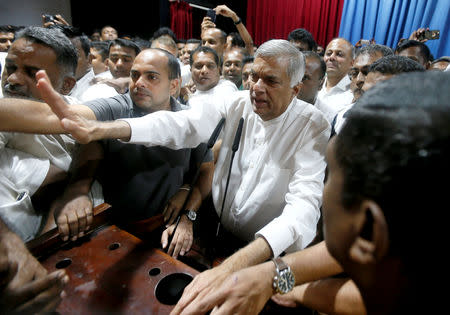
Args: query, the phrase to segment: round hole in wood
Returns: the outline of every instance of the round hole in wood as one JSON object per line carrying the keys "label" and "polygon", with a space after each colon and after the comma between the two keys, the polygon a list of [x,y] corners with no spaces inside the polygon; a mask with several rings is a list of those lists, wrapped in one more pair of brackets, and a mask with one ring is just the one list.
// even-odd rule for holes
{"label": "round hole in wood", "polygon": [[112,251],[113,250],[114,250],[118,249],[121,245],[120,243],[114,242],[115,243],[111,243],[108,247],[108,249]]}
{"label": "round hole in wood", "polygon": [[62,269],[67,268],[70,264],[71,266],[72,260],[69,258],[65,258],[56,263],[55,267],[58,269]]}
{"label": "round hole in wood", "polygon": [[155,276],[159,274],[160,274],[161,270],[160,268],[153,268],[149,271],[149,275],[151,276]]}
{"label": "round hole in wood", "polygon": [[181,297],[184,289],[192,280],[193,278],[191,275],[183,273],[174,273],[166,276],[159,281],[155,289],[155,295],[158,301],[163,304],[170,305],[175,305]]}

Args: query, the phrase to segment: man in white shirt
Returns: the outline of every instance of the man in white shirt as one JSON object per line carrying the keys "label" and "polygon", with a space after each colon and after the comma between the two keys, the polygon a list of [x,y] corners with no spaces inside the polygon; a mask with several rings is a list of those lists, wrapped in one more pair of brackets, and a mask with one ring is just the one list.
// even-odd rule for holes
{"label": "man in white shirt", "polygon": [[[251,243],[228,258],[219,266],[200,274],[186,289],[174,312],[187,308],[198,309],[204,296],[215,291],[225,278],[232,272],[278,256],[285,251],[290,252],[305,248],[316,235],[316,225],[320,216],[321,195],[325,168],[324,153],[329,138],[330,128],[322,113],[310,105],[300,104],[296,98],[304,71],[304,60],[300,52],[286,40],[272,40],[263,44],[256,53],[252,71],[253,84],[249,92],[243,91],[224,99],[215,100],[215,104],[197,104],[189,110],[175,113],[161,111],[136,119],[119,120],[112,122],[97,122],[84,119],[64,104],[63,100],[53,93],[47,81],[43,78],[38,82],[44,98],[62,120],[62,126],[78,140],[83,143],[103,138],[117,138],[151,146],[162,145],[175,149],[195,146],[207,140],[220,119],[226,119],[223,135],[223,142],[214,173],[212,197],[223,227],[238,237]],[[241,116],[244,121],[239,149],[232,167],[224,210],[220,214],[232,153],[232,146]]]}
{"label": "man in white shirt", "polygon": [[83,102],[98,98],[105,98],[114,96],[118,94],[114,88],[102,83],[94,83],[95,74],[92,65],[92,59],[90,53],[90,41],[88,37],[80,32],[75,28],[68,26],[54,26],[57,28],[61,28],[63,32],[71,41],[77,50],[78,58],[77,68],[76,70],[75,77],[77,81],[69,96],[73,97],[79,101]]}
{"label": "man in white shirt", "polygon": [[[12,231],[16,232],[23,240],[29,240],[37,235],[44,224],[45,213],[40,213],[33,207],[32,200],[45,188],[64,179],[71,161],[71,155],[75,142],[72,138],[65,135],[40,135],[24,133],[0,132],[0,217]],[[57,91],[62,94],[68,94],[75,83],[74,75],[77,63],[77,53],[70,40],[59,31],[37,27],[29,27],[18,33],[16,39],[10,49],[6,58],[2,86],[5,99],[11,97],[33,99],[40,99],[40,94],[36,87],[35,74],[39,69],[46,69]]]}
{"label": "man in white shirt", "polygon": [[217,99],[231,96],[233,92],[239,91],[238,90],[235,84],[228,80],[220,79],[220,63],[218,55],[215,50],[207,46],[200,46],[192,53],[191,66],[192,79],[196,87],[196,92],[189,97],[188,105],[196,104],[200,104],[203,102],[210,102],[210,99]]}
{"label": "man in white shirt", "polygon": [[327,74],[325,82],[317,97],[316,106],[318,108],[323,112],[330,123],[337,112],[345,106],[351,103],[353,96],[350,90],[350,80],[347,76],[352,64],[354,55],[354,46],[344,38],[335,38],[327,46],[324,57],[327,68]]}

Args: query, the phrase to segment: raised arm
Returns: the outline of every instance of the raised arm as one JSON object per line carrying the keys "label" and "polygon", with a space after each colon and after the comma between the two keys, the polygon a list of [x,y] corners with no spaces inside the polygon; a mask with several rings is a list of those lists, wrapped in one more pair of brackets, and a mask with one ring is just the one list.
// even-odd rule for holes
{"label": "raised arm", "polygon": [[95,119],[95,115],[89,107],[82,105],[68,105],[62,96],[54,90],[44,70],[42,70],[36,73],[37,85],[41,92],[44,102],[23,99],[9,98],[4,98],[0,99],[0,131],[10,131],[45,134],[52,134],[67,133],[62,126],[59,118],[45,102],[56,102],[62,108],[66,108],[66,112],[72,115],[78,115],[88,120]]}
{"label": "raised arm", "polygon": [[225,5],[220,5],[215,8],[216,14],[218,14],[231,18],[245,44],[245,47],[247,51],[250,56],[253,56],[254,52],[254,47],[252,38],[244,24],[243,24],[241,19],[237,15],[237,14]]}
{"label": "raised arm", "polygon": [[42,99],[46,102],[59,121],[55,125],[59,125],[63,132],[71,133],[74,138],[80,143],[87,143],[96,140],[109,138],[127,140],[131,137],[131,128],[125,121],[101,122],[95,121],[95,114],[91,109],[83,105],[78,106],[74,105],[68,105],[61,96],[61,95],[54,90],[45,72],[41,70],[35,75],[38,80],[37,86],[40,91]]}

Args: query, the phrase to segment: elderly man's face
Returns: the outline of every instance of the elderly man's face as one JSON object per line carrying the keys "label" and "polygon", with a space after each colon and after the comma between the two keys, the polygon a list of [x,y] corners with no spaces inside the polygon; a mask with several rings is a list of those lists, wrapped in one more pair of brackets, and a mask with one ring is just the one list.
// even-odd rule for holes
{"label": "elderly man's face", "polygon": [[132,80],[130,84],[130,96],[135,104],[148,112],[152,112],[164,109],[169,111],[170,107],[170,97],[171,93],[174,93],[178,83],[176,79],[170,81],[168,71],[168,57],[161,51],[151,49],[142,51],[136,58],[132,67],[130,76]]}
{"label": "elderly man's face", "polygon": [[341,78],[345,76],[348,72],[352,64],[353,59],[352,54],[352,48],[349,43],[342,39],[333,39],[328,45],[325,52],[324,58],[327,68],[327,75],[336,77]]}
{"label": "elderly man's face", "polygon": [[191,69],[192,75],[192,79],[196,86],[196,89],[200,91],[205,91],[209,90],[217,85],[219,81],[220,77],[220,71],[212,53],[197,52],[193,57],[193,63]]}
{"label": "elderly man's face", "polygon": [[130,70],[133,64],[136,54],[135,50],[133,48],[116,45],[110,48],[108,62],[108,66],[111,73],[114,78],[127,77],[130,75]]}
{"label": "elderly man's face", "polygon": [[2,86],[4,97],[12,97],[40,99],[40,93],[36,87],[36,83],[35,75],[37,71],[42,70],[46,71],[55,90],[63,94],[68,94],[73,85],[65,91],[64,81],[61,77],[60,67],[56,62],[56,54],[50,47],[36,43],[33,43],[24,38],[20,38],[15,41],[10,48],[5,61],[5,67],[2,78]]}
{"label": "elderly man's face", "polygon": [[294,96],[298,94],[299,88],[299,84],[291,87],[291,79],[287,73],[288,60],[279,58],[265,58],[257,57],[254,61],[252,69],[252,84],[250,88],[250,96],[254,112],[260,116],[262,120],[267,121],[277,117],[284,113]]}

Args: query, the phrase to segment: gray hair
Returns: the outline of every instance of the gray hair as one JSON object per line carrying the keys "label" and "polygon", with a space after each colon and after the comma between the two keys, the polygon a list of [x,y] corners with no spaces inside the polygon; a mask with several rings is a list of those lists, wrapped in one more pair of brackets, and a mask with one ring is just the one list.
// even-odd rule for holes
{"label": "gray hair", "polygon": [[56,53],[56,62],[61,68],[62,74],[65,76],[73,76],[77,67],[78,57],[77,50],[67,36],[59,29],[53,29],[34,26],[30,26],[23,29],[16,34],[16,40],[20,38],[25,38],[31,42],[40,44],[50,48]]}
{"label": "gray hair", "polygon": [[257,50],[255,54],[255,58],[273,58],[287,60],[288,62],[287,70],[287,74],[291,81],[290,82],[291,88],[301,82],[305,71],[305,58],[303,54],[292,44],[286,40],[276,39],[274,40],[270,40],[262,44]]}

